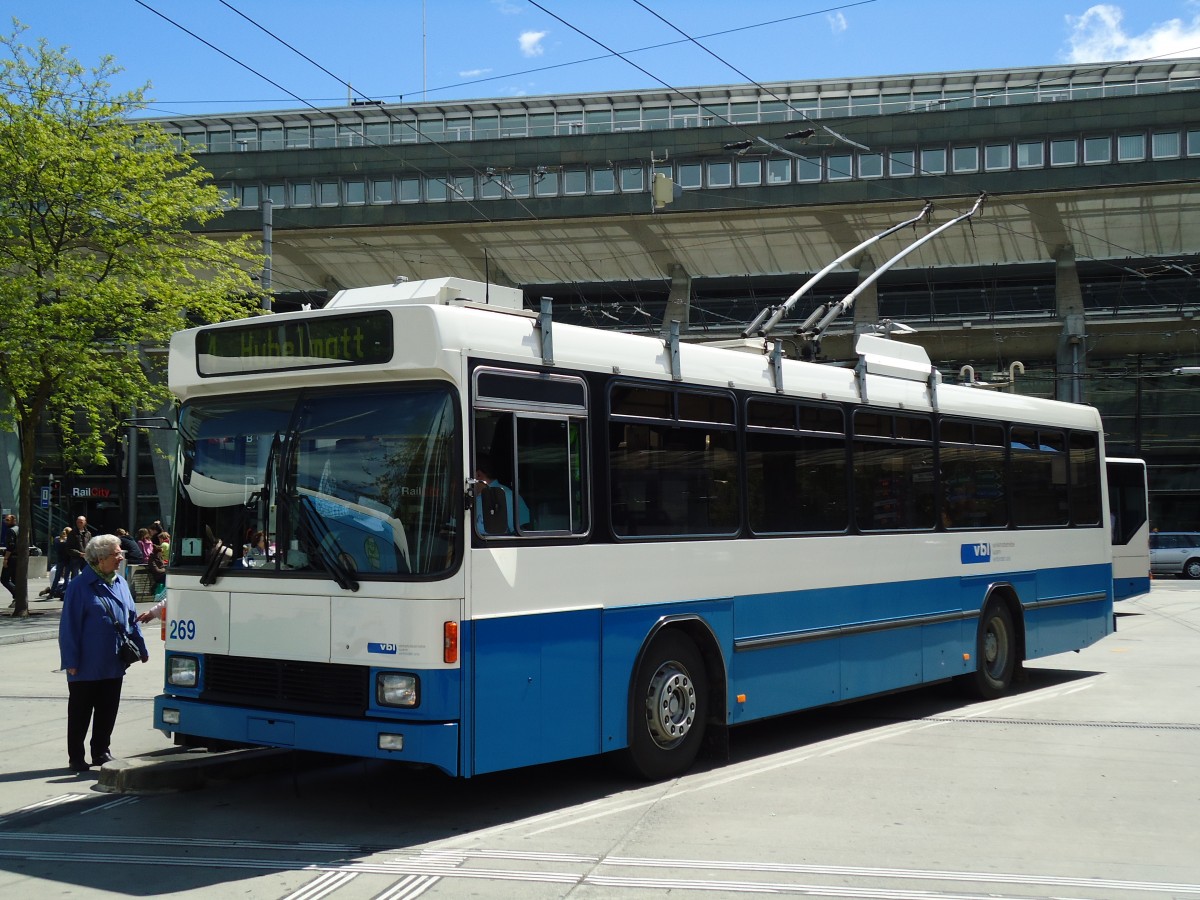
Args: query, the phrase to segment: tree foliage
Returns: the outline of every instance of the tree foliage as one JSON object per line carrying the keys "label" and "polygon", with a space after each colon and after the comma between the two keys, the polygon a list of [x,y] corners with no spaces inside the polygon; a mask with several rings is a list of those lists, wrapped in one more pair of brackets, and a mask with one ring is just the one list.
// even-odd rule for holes
{"label": "tree foliage", "polygon": [[[29,46],[21,42],[25,28],[14,20],[12,34],[1,37],[0,80],[0,416],[15,424],[21,450],[19,521],[27,527],[33,479],[35,431],[43,420],[59,425],[73,460],[103,462],[104,437],[117,429],[116,417],[134,408],[155,408],[165,396],[165,379],[150,372],[144,349],[166,346],[172,332],[187,325],[245,317],[258,309],[257,288],[251,274],[262,269],[258,246],[249,236],[221,241],[198,233],[198,227],[219,217],[228,206],[208,173],[155,123],[131,118],[144,107],[144,89],[114,95],[108,79],[120,71],[109,57],[90,70],[43,40]],[[29,528],[24,526],[17,583],[24,586]],[[27,608],[25,599],[18,597],[17,615]]]}

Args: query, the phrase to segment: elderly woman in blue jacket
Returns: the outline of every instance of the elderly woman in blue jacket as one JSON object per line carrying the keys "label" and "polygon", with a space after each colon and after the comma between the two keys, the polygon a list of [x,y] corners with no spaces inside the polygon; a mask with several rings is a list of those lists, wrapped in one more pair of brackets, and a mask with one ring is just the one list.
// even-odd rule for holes
{"label": "elderly woman in blue jacket", "polygon": [[91,725],[91,765],[98,766],[113,759],[110,750],[110,740],[117,716],[126,666],[117,655],[122,632],[129,635],[140,650],[142,663],[148,662],[148,652],[137,619],[135,606],[128,584],[119,572],[123,564],[123,555],[118,537],[114,535],[98,535],[89,541],[84,551],[85,570],[70,582],[65,594],[59,633],[61,664],[67,675],[69,693],[67,732],[67,745],[70,770],[84,772],[90,767],[84,756],[84,739]]}

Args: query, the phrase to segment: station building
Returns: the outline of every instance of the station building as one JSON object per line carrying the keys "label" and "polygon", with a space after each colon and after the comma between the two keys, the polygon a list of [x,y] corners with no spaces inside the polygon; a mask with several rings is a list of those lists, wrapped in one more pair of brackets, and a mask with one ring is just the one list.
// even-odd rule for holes
{"label": "station building", "polygon": [[[852,361],[855,332],[902,327],[901,339],[924,346],[946,380],[1094,404],[1103,413],[1109,455],[1144,457],[1150,469],[1152,525],[1163,530],[1200,528],[1200,377],[1173,374],[1200,359],[1200,59],[955,72],[495,99],[386,104],[363,100],[342,107],[164,118],[158,122],[198,155],[235,208],[211,227],[212,232],[260,232],[270,218],[270,284],[278,310],[320,305],[341,288],[450,275],[519,287],[531,308],[551,297],[556,320],[652,334],[677,321],[684,340],[737,339],[762,309],[778,305],[812,275],[867,238],[934,205],[927,220],[889,236],[828,274],[773,331],[786,354],[811,352],[794,332],[809,312],[877,278],[821,339],[817,359]],[[905,246],[974,205],[986,193],[981,211],[888,267]],[[151,470],[143,465],[139,496],[158,492]]]}

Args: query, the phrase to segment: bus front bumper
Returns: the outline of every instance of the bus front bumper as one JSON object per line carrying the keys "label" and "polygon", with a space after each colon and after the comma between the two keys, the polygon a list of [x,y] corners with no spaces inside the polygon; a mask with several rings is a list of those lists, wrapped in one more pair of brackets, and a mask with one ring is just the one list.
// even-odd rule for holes
{"label": "bus front bumper", "polygon": [[154,704],[154,727],[165,733],[226,742],[371,758],[388,759],[407,763],[432,765],[452,776],[459,775],[459,725],[454,722],[417,723],[365,718],[344,718],[202,703],[190,698],[159,695]]}

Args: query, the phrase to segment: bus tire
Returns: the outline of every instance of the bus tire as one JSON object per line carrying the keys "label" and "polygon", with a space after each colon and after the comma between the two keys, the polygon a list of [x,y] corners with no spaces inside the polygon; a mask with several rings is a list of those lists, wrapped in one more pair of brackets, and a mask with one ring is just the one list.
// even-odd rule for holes
{"label": "bus tire", "polygon": [[654,638],[643,655],[635,674],[631,699],[629,744],[625,754],[627,766],[637,776],[652,781],[674,777],[683,773],[693,764],[704,737],[709,699],[707,677],[703,661],[693,642],[680,632],[666,630]]}
{"label": "bus tire", "polygon": [[994,699],[1006,693],[1011,684],[1016,667],[1017,643],[1012,616],[1008,606],[1001,601],[994,599],[987,602],[979,622],[976,644],[976,670],[965,678],[963,684],[972,696],[987,700]]}

